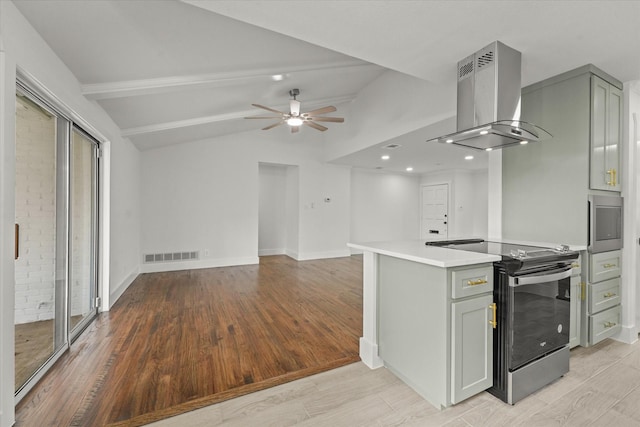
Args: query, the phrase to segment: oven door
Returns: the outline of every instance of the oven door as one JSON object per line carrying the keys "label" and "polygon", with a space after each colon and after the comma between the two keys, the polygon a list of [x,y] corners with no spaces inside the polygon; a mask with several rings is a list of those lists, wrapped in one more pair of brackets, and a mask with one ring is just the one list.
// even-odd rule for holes
{"label": "oven door", "polygon": [[511,346],[509,360],[509,370],[514,370],[530,362],[567,345],[569,341],[570,301],[570,286],[571,266],[565,266],[528,274],[521,274],[516,277],[509,277],[509,297],[512,309],[511,313],[512,327],[510,334]]}

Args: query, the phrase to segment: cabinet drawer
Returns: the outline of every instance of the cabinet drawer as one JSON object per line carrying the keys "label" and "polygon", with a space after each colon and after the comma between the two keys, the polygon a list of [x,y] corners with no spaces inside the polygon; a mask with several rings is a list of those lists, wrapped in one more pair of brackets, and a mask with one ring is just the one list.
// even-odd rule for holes
{"label": "cabinet drawer", "polygon": [[621,306],[616,306],[614,307],[591,316],[589,316],[589,342],[593,345],[601,341],[606,338],[613,336],[621,330]]}
{"label": "cabinet drawer", "polygon": [[589,276],[590,282],[594,283],[617,277],[621,275],[621,251],[617,250],[617,251],[604,252],[590,255],[590,267]]}
{"label": "cabinet drawer", "polygon": [[616,278],[594,284],[589,284],[588,302],[589,300],[589,313],[593,314],[614,306],[620,304],[621,300],[620,291],[620,277]]}
{"label": "cabinet drawer", "polygon": [[452,298],[456,299],[479,294],[493,291],[493,268],[492,264],[487,266],[465,269],[457,269],[452,271]]}
{"label": "cabinet drawer", "polygon": [[581,274],[582,268],[582,254],[580,254],[577,260],[573,261],[571,265],[572,266],[572,270],[571,275],[574,276],[578,276]]}

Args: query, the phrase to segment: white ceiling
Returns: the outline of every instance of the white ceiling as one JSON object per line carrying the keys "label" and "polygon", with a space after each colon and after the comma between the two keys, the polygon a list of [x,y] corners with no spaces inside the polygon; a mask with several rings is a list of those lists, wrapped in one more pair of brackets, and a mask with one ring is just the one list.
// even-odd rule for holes
{"label": "white ceiling", "polygon": [[[497,39],[522,52],[522,84],[526,85],[591,62],[622,81],[640,80],[640,1],[228,1],[51,1],[17,0],[13,2],[81,82],[85,95],[99,103],[137,147],[145,149],[258,129],[271,122],[242,119],[248,115],[264,115],[251,102],[286,110],[291,88],[301,89],[302,111],[331,104],[338,106],[338,117],[369,83],[389,69],[442,85],[454,86],[456,62]],[[450,147],[426,146],[423,142],[428,131],[419,130],[342,158],[338,162],[372,168],[382,165],[385,170],[403,170],[411,159],[417,172],[450,168],[486,168],[486,155],[481,152],[473,162],[461,160],[461,153]],[[403,149],[394,150],[393,162],[380,164],[381,145],[400,143]],[[380,100],[380,108],[401,108]],[[450,105],[434,96],[428,103]],[[349,126],[348,117],[344,124],[328,123],[327,127]],[[271,79],[276,73],[286,76],[281,82]]]}

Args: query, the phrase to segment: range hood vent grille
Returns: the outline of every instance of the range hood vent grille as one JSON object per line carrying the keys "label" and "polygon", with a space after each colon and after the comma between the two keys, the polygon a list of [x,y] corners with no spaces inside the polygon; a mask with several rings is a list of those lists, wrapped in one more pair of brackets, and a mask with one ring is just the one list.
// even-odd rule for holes
{"label": "range hood vent grille", "polygon": [[480,69],[494,62],[494,52],[491,50],[486,52],[482,55],[477,58],[478,65],[478,69]]}
{"label": "range hood vent grille", "polygon": [[470,61],[463,64],[459,67],[458,80],[459,81],[472,75],[474,68],[474,61]]}
{"label": "range hood vent grille", "polygon": [[491,150],[546,139],[552,136],[542,128],[520,120],[521,96],[521,53],[497,41],[458,62],[457,109],[457,132],[427,141],[433,141],[452,144],[479,150]]}

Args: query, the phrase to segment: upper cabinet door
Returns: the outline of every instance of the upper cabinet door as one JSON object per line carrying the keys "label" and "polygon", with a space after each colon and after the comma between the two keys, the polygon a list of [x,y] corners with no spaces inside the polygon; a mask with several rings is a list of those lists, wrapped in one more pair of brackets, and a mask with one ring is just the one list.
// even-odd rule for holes
{"label": "upper cabinet door", "polygon": [[620,152],[622,95],[620,90],[598,77],[592,75],[591,86],[591,154],[590,189],[621,191],[619,166],[620,164]]}
{"label": "upper cabinet door", "polygon": [[614,183],[611,189],[615,191],[621,191],[621,181],[620,164],[622,145],[621,147],[622,137],[622,126],[623,112],[622,114],[623,98],[622,91],[612,85],[609,85],[609,106],[608,119],[609,123],[607,144],[605,152],[606,170],[615,170]]}

